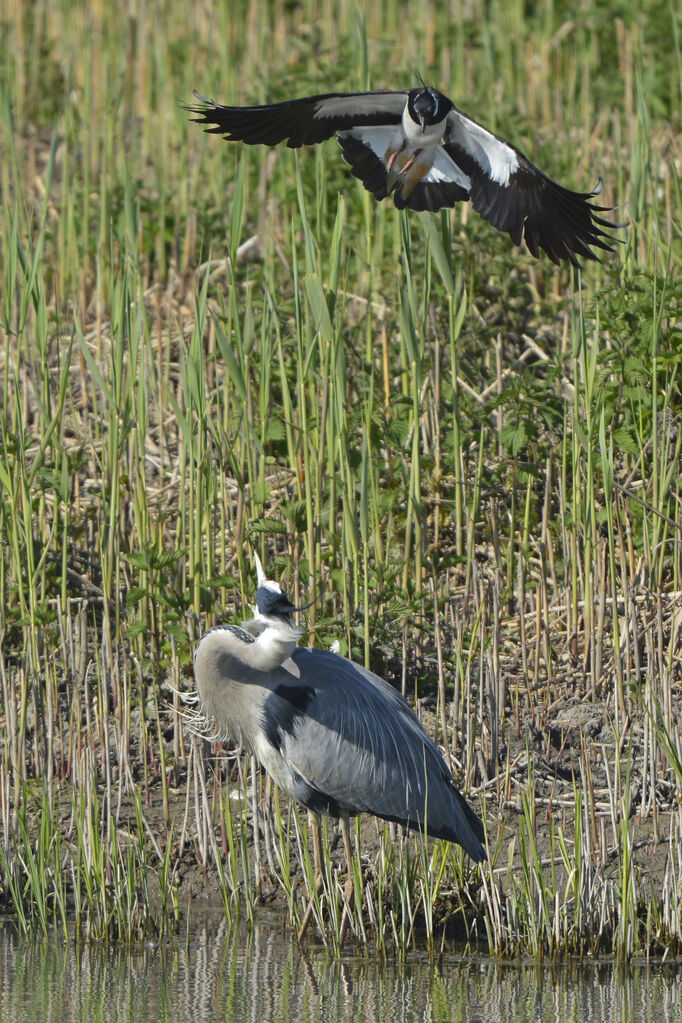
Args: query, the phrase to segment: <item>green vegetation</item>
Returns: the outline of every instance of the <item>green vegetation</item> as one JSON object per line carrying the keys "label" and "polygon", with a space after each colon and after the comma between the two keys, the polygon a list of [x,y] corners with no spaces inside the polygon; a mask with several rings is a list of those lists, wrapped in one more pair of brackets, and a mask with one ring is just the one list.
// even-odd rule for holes
{"label": "green vegetation", "polygon": [[[206,626],[250,615],[252,546],[298,601],[309,600],[308,643],[331,645],[394,681],[422,706],[462,785],[485,813],[492,860],[480,873],[448,845],[421,846],[366,824],[351,897],[333,852],[314,914],[322,940],[335,950],[344,917],[356,942],[387,955],[423,946],[437,950],[445,932],[504,954],[678,954],[682,943],[682,833],[680,747],[682,539],[679,310],[682,297],[680,20],[673,3],[563,5],[388,3],[359,16],[355,3],[163,5],[122,18],[110,4],[5,4],[0,27],[0,902],[26,934],[75,919],[79,935],[128,941],[174,930],[199,880],[222,894],[228,916],[253,915],[267,890],[281,891],[294,926],[304,912],[313,882],[305,820],[243,762],[188,734],[181,693],[191,692],[191,646]],[[579,274],[527,256],[464,207],[438,216],[404,214],[374,201],[346,171],[334,141],[310,151],[246,149],[201,133],[181,107],[195,89],[224,102],[254,102],[339,89],[409,86],[419,72],[566,185],[586,190],[604,178],[604,198],[629,225],[616,256]]]}

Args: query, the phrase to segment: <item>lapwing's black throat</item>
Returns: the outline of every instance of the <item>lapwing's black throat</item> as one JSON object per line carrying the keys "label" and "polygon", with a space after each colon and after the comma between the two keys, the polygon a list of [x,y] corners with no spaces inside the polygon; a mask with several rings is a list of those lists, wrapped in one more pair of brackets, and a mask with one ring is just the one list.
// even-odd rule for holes
{"label": "lapwing's black throat", "polygon": [[352,172],[379,201],[392,194],[396,207],[434,211],[466,201],[496,229],[508,233],[516,245],[524,240],[533,257],[543,250],[555,264],[565,260],[579,267],[579,258],[598,259],[593,249],[612,252],[615,239],[609,232],[624,227],[599,216],[610,209],[591,202],[601,192],[601,180],[592,192],[574,192],[552,181],[517,148],[491,132],[456,107],[443,93],[426,85],[406,92],[334,93],[257,106],[243,107],[222,106],[195,93],[198,105],[188,107],[208,132],[224,135],[225,140],[273,146],[285,141],[290,148],[318,144],[335,134]]}

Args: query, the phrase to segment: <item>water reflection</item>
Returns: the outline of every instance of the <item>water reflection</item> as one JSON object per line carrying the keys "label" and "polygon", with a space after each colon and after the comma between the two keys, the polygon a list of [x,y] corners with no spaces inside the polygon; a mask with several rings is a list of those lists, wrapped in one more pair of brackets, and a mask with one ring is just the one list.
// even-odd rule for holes
{"label": "water reflection", "polygon": [[303,956],[277,918],[273,923],[263,922],[252,932],[229,933],[222,916],[207,916],[184,943],[146,947],[130,952],[119,948],[77,947],[56,940],[30,945],[21,942],[9,927],[0,927],[0,1021],[60,1021],[172,1021],[176,1023],[224,1020],[245,1023],[376,1021],[395,1023],[455,1021],[563,1021],[682,1021],[682,971],[672,966],[639,966],[623,969],[600,965],[545,968],[532,965],[512,966],[481,958],[458,961],[450,957],[434,968],[426,959],[382,966],[373,958],[330,961],[322,949]]}

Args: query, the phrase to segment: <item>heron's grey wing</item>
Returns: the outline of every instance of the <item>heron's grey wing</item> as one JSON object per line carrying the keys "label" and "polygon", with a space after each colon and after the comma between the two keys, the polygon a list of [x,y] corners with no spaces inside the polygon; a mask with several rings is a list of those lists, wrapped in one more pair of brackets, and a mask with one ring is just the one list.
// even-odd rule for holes
{"label": "heron's grey wing", "polygon": [[[455,787],[439,751],[399,693],[378,676],[329,651],[297,649],[292,657],[301,674],[290,686],[292,714],[282,716],[283,726],[277,737],[282,755],[308,785],[326,798],[329,812],[368,812],[461,844],[474,860],[484,860],[482,824]],[[273,694],[273,699],[287,698],[287,682]]]}
{"label": "heron's grey wing", "polygon": [[562,258],[579,267],[578,256],[597,260],[592,247],[611,252],[615,251],[609,243],[618,241],[603,229],[617,229],[625,226],[602,219],[598,214],[609,210],[590,202],[601,190],[601,182],[593,192],[580,193],[569,190],[553,181],[529,161],[521,151],[489,131],[455,107],[448,115],[443,148],[471,179],[470,199],[475,210],[498,230],[507,232],[517,246],[524,239],[532,255],[537,257],[541,248],[557,265]]}
{"label": "heron's grey wing", "polygon": [[361,93],[336,93],[320,95],[272,104],[242,107],[223,106],[194,93],[200,105],[187,107],[196,116],[194,120],[203,125],[210,125],[205,130],[211,133],[222,134],[226,140],[240,141],[250,144],[276,145],[286,140],[290,148],[316,144],[331,137],[338,131],[360,125],[396,124],[400,122],[407,98],[407,92],[377,91]]}

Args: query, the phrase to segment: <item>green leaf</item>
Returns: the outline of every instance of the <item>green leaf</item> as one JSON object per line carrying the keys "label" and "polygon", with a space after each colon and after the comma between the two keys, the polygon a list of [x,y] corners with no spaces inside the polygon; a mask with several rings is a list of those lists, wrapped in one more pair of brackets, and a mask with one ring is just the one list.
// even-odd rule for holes
{"label": "green leaf", "polygon": [[515,424],[504,427],[501,432],[501,441],[512,457],[516,457],[518,453],[524,446],[528,439],[528,434],[526,426],[522,421]]}
{"label": "green leaf", "polygon": [[123,556],[128,563],[137,568],[143,570],[147,570],[150,566],[150,559],[149,554],[145,552],[146,553],[134,553]]}
{"label": "green leaf", "polygon": [[149,592],[146,587],[133,587],[128,592],[126,596],[126,606],[130,608],[138,604]]}
{"label": "green leaf", "polygon": [[147,628],[147,623],[143,620],[139,620],[130,624],[127,629],[127,635],[131,637],[135,637],[145,632]]}

